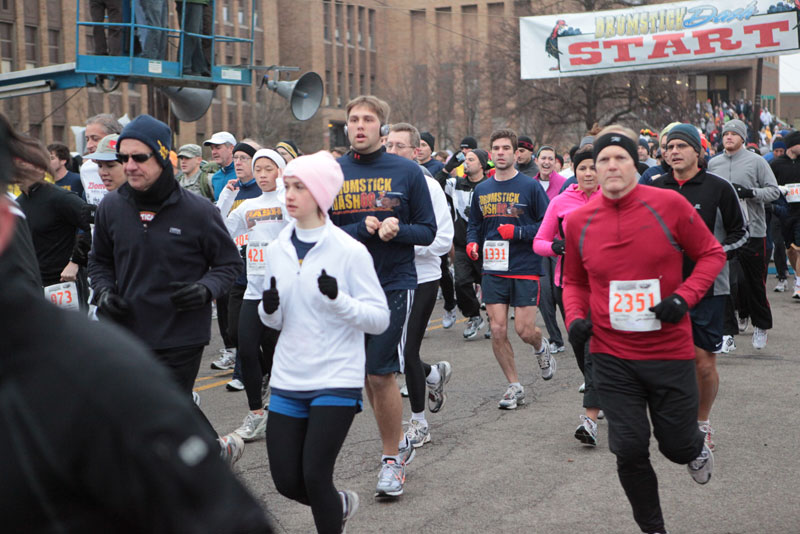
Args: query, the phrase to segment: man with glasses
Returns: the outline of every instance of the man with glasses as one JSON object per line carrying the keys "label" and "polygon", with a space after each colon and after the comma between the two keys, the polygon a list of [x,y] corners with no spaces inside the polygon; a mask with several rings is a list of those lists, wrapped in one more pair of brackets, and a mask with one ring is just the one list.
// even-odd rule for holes
{"label": "man with glasses", "polygon": [[[671,168],[670,172],[661,176],[652,182],[653,186],[677,191],[692,204],[708,228],[722,245],[728,256],[747,243],[747,231],[736,193],[731,184],[724,179],[706,171],[702,156],[701,139],[696,127],[689,124],[679,124],[669,131],[664,156]],[[689,312],[695,349],[695,360],[699,394],[698,427],[704,432],[706,445],[714,452],[713,431],[709,422],[710,412],[719,387],[719,377],[716,367],[716,355],[722,351],[724,314],[727,297],[730,293],[729,268],[727,262],[712,286],[696,306]],[[684,278],[690,275],[694,264],[688,257],[684,257]]]}
{"label": "man with glasses", "polygon": [[141,115],[127,125],[118,139],[117,152],[128,181],[116,190],[108,193],[98,208],[93,244],[89,260],[89,271],[99,315],[113,320],[130,330],[150,347],[156,358],[168,368],[180,389],[190,396],[205,347],[210,341],[211,299],[226,294],[242,267],[242,261],[217,209],[205,200],[181,188],[175,178],[168,157],[171,141],[171,132],[168,126],[148,115]]}

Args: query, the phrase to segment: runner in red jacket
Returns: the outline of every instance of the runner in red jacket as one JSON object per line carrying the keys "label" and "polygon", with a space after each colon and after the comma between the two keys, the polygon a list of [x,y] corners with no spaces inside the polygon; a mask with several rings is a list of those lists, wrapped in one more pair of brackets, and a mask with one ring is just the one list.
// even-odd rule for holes
{"label": "runner in red jacket", "polygon": [[[709,481],[714,461],[696,424],[698,397],[690,319],[686,312],[703,297],[726,262],[725,252],[692,207],[680,194],[637,185],[636,175],[637,146],[634,140],[617,132],[601,136],[595,143],[595,164],[602,195],[567,216],[566,256],[574,259],[565,265],[564,301],[571,344],[579,344],[592,336],[590,347],[594,364],[594,377],[600,403],[609,420],[609,449],[617,456],[618,476],[633,508],[634,518],[644,533],[665,532],[655,473],[649,461],[650,415],[661,452],[674,463],[687,464],[692,477],[701,485]],[[684,253],[696,263],[691,275],[684,281],[682,270]]]}

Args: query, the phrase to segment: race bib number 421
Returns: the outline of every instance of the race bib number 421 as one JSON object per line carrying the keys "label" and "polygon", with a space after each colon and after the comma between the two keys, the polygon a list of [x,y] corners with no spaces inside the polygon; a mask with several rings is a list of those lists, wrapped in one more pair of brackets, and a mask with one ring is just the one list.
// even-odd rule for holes
{"label": "race bib number 421", "polygon": [[52,303],[61,308],[75,311],[79,310],[79,299],[77,289],[75,282],[66,282],[48,286],[44,288],[45,298],[51,301]]}
{"label": "race bib number 421", "polygon": [[610,322],[613,329],[623,331],[638,332],[655,331],[661,329],[661,323],[649,309],[661,301],[660,290],[660,283],[658,279],[650,279],[648,280],[620,281],[611,281],[609,289],[609,308]]}
{"label": "race bib number 421", "polygon": [[267,246],[270,242],[256,242],[250,241],[247,246],[247,269],[248,275],[264,275],[266,271],[265,254]]}

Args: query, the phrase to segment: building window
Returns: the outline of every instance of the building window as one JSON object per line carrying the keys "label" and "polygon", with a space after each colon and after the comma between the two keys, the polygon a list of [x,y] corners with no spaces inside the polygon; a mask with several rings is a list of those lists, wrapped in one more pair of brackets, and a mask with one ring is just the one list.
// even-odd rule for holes
{"label": "building window", "polygon": [[375,50],[374,43],[375,9],[369,9],[368,14],[368,48],[371,50]]}
{"label": "building window", "polygon": [[244,23],[244,10],[240,8],[238,11],[238,23],[239,25],[243,25]]}
{"label": "building window", "polygon": [[358,7],[358,37],[357,39],[359,47],[363,48],[363,39],[364,27],[365,9],[362,7]]}
{"label": "building window", "polygon": [[13,61],[14,53],[13,23],[0,23],[0,71],[4,73],[12,71],[14,65]]}
{"label": "building window", "polygon": [[351,99],[356,97],[357,96],[356,91],[356,87],[354,81],[354,75],[352,72],[348,74],[348,86],[349,94]]}
{"label": "building window", "polygon": [[337,106],[342,107],[343,84],[343,76],[341,71],[337,71]]}
{"label": "building window", "polygon": [[367,94],[367,92],[365,82],[365,75],[360,73],[359,78],[359,86],[360,94]]}
{"label": "building window", "polygon": [[326,69],[325,74],[325,105],[330,107],[331,103],[331,98],[332,84],[331,71]]}
{"label": "building window", "polygon": [[337,3],[335,6],[335,13],[336,21],[335,19],[336,35],[336,39],[337,43],[341,43],[342,41],[341,37],[342,33],[343,26],[342,15],[342,8],[343,8],[342,4]]}
{"label": "building window", "polygon": [[323,36],[325,41],[328,42],[330,41],[330,26],[329,28],[330,20],[330,2],[326,0],[323,4]]}
{"label": "building window", "polygon": [[354,6],[347,5],[347,40],[348,46],[354,46]]}
{"label": "building window", "polygon": [[48,32],[48,56],[49,64],[56,64],[61,63],[61,51],[62,49],[60,41],[60,31],[50,29]]}
{"label": "building window", "polygon": [[63,143],[65,139],[65,127],[62,125],[52,125],[52,133],[53,141],[56,142]]}
{"label": "building window", "polygon": [[25,26],[24,32],[25,38],[25,55],[26,61],[25,68],[28,69],[35,68],[38,62],[37,58],[38,44],[38,35],[37,28],[32,26]]}

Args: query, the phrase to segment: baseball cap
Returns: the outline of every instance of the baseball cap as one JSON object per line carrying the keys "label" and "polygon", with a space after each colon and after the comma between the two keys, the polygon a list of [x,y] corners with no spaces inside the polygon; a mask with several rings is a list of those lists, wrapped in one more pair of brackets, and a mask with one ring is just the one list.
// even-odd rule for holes
{"label": "baseball cap", "polygon": [[180,157],[187,157],[191,158],[196,157],[202,157],[202,150],[200,146],[195,144],[187,144],[182,146],[181,146],[177,154],[179,158]]}
{"label": "baseball cap", "polygon": [[236,145],[237,143],[235,137],[230,133],[226,131],[221,131],[213,134],[211,138],[202,143],[207,146],[212,144],[215,145],[227,144]]}
{"label": "baseball cap", "polygon": [[94,153],[88,154],[86,158],[97,161],[117,161],[117,143],[119,136],[118,134],[110,134],[101,139]]}

